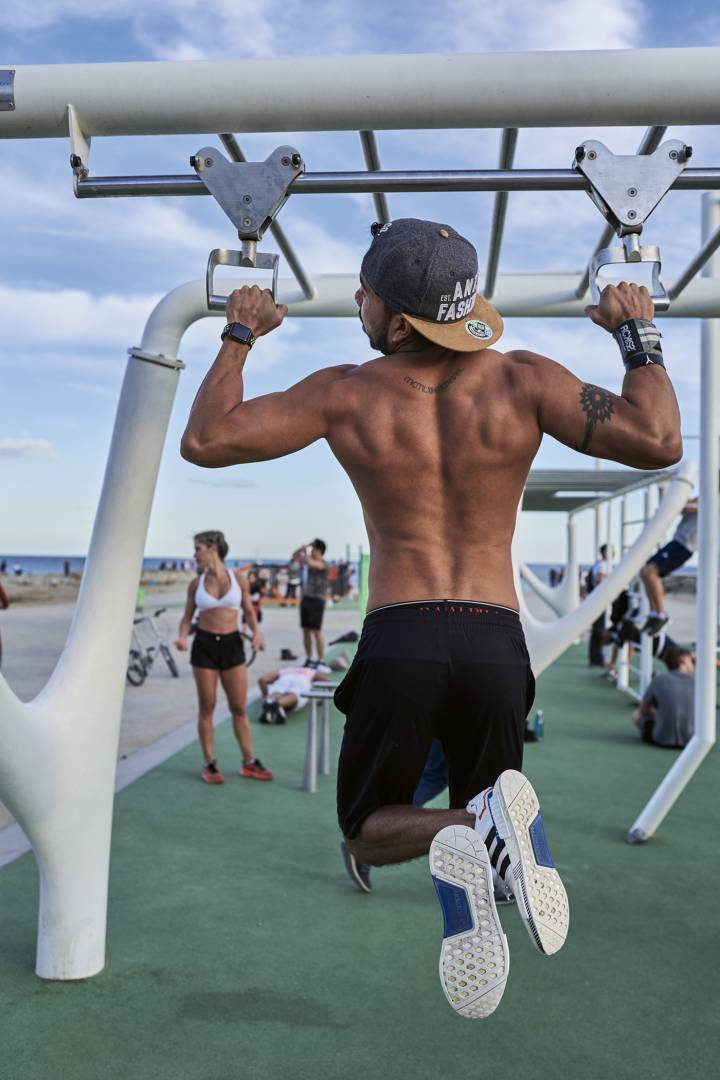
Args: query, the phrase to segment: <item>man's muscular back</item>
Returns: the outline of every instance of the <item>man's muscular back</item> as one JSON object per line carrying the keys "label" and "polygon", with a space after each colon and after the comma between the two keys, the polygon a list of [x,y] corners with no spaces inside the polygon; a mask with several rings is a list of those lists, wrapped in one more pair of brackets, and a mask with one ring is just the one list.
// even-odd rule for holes
{"label": "man's muscular back", "polygon": [[371,546],[370,606],[427,598],[460,598],[481,600],[517,607],[510,553],[517,508],[530,465],[542,439],[537,414],[523,384],[523,362],[489,349],[478,353],[452,354],[445,362],[429,361],[420,353],[400,353],[345,370],[329,394],[327,442],[352,481],[362,504]]}
{"label": "man's muscular back", "polygon": [[[565,367],[535,353],[520,351],[503,354],[491,349],[456,352],[434,345],[418,350],[404,345],[409,340],[402,316],[389,320],[395,338],[385,355],[360,366],[346,365],[320,370],[285,391],[245,401],[243,375],[249,346],[227,339],[198,393],[180,446],[184,457],[201,466],[216,467],[282,457],[325,437],[346,470],[362,502],[371,543],[372,564],[370,605],[434,598],[470,599],[518,606],[512,578],[510,548],[516,512],[530,465],[545,432],[576,451],[642,469],[661,468],[677,462],[682,454],[678,405],[667,372],[659,365],[637,367],[626,372],[620,396],[579,379]],[[599,306],[587,309],[591,320],[610,332],[625,319],[652,319],[653,307],[646,290],[624,283],[604,289]],[[263,335],[281,324],[287,309],[257,287],[234,291],[228,305],[228,315]],[[382,304],[363,287],[359,291],[380,324]]]}

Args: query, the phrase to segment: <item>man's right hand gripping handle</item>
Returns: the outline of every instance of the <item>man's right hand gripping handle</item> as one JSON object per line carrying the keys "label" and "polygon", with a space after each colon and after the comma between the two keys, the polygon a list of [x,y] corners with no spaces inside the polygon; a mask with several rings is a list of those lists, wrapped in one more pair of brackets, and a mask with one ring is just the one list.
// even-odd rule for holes
{"label": "man's right hand gripping handle", "polygon": [[602,291],[599,304],[586,306],[585,312],[592,321],[611,333],[625,320],[636,319],[652,321],[654,313],[654,306],[646,287],[622,281],[618,286],[608,285]]}

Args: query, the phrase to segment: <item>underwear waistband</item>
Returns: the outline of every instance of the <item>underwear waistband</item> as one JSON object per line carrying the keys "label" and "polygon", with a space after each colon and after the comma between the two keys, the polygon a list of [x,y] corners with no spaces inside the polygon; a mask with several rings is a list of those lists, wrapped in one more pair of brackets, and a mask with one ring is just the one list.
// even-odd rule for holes
{"label": "underwear waistband", "polygon": [[421,620],[443,617],[449,620],[493,621],[520,625],[520,617],[518,611],[511,607],[474,600],[456,599],[429,599],[385,605],[368,611],[366,615],[366,621],[370,620],[391,618],[397,616]]}

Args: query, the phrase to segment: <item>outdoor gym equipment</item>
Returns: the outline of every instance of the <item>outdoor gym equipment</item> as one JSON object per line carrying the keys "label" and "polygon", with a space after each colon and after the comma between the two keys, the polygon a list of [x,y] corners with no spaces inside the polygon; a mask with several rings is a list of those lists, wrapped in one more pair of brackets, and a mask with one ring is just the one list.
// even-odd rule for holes
{"label": "outdoor gym equipment", "polygon": [[[620,246],[604,247],[594,252],[589,265],[589,281],[593,303],[597,305],[603,287],[610,283],[615,284],[620,280],[630,280],[647,287],[657,311],[664,311],[669,305],[669,297],[660,279],[661,261],[659,248],[654,245],[641,245],[639,239],[645,221],[683,171],[692,153],[692,149],[679,140],[668,141],[649,154],[615,155],[598,140],[590,140],[576,148],[574,168],[584,175],[590,184],[590,197],[622,242]],[[620,274],[605,273],[620,268]]]}
{"label": "outdoor gym equipment", "polygon": [[256,246],[287,200],[291,183],[304,171],[304,163],[299,152],[290,146],[280,146],[263,162],[229,162],[217,148],[205,147],[190,159],[190,163],[205,186],[237,228],[242,250],[214,249],[209,256],[206,277],[207,302],[209,310],[224,310],[229,297],[215,292],[214,277],[216,269],[221,266],[272,270],[272,298],[277,300],[279,255],[269,253],[258,253]]}
{"label": "outdoor gym equipment", "polygon": [[[503,135],[499,169],[381,170],[373,130],[494,129],[507,131],[562,127],[720,124],[720,48],[508,54],[401,56],[352,56],[172,63],[21,65],[0,72],[0,139],[17,140],[13,155],[20,160],[23,139],[69,138],[74,190],[79,198],[211,195],[206,169],[173,176],[91,176],[89,165],[91,138],[232,132],[360,132],[367,170],[307,174],[300,166],[284,195],[367,193],[374,198],[379,221],[388,216],[377,203],[396,192],[495,192],[497,210],[503,209],[508,193],[523,191],[592,192],[594,184],[581,169],[511,168],[515,138]],[[31,702],[21,702],[0,676],[0,796],[30,838],[40,874],[37,973],[47,979],[89,978],[103,968],[113,792],[127,652],[151,506],[174,394],[183,365],[177,354],[186,328],[209,311],[206,278],[181,285],[162,299],[149,317],[140,346],[130,351],[82,585],[67,643],[46,686]],[[667,291],[672,303],[665,316],[702,318],[698,643],[695,734],[631,829],[631,839],[643,840],[653,834],[715,741],[718,524],[718,398],[720,293],[717,278],[697,276],[720,245],[720,203],[708,193],[703,198],[703,245]],[[588,279],[569,268],[565,273],[498,273],[492,301],[505,317],[583,316]],[[277,285],[291,315],[356,316],[354,275],[321,274],[311,284],[281,245],[275,219],[269,226],[301,288],[281,279]],[[609,598],[595,591],[572,622],[535,629],[544,661],[550,662],[549,637],[581,631]],[[679,169],[671,189],[707,193],[720,189],[720,167]],[[489,243],[493,271],[499,262],[505,213],[494,213]],[[662,129],[652,126],[643,140],[646,155]],[[648,550],[635,549],[633,559],[647,558],[652,538],[644,537]],[[235,160],[233,135],[219,138]],[[619,588],[632,568],[629,564],[612,581]],[[465,146],[478,137],[464,134]]]}

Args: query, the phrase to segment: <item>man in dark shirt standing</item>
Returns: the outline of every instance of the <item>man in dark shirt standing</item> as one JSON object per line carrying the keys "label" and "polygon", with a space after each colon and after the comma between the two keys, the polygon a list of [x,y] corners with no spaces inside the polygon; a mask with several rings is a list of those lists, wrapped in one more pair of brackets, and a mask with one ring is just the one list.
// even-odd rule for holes
{"label": "man in dark shirt standing", "polygon": [[[300,620],[306,654],[306,666],[313,666],[323,661],[325,649],[322,627],[328,583],[328,566],[325,559],[326,543],[320,539],[314,539],[311,544],[302,546],[293,555],[293,560],[298,560],[304,567],[304,576],[300,609]],[[313,661],[313,651],[317,653]]]}

